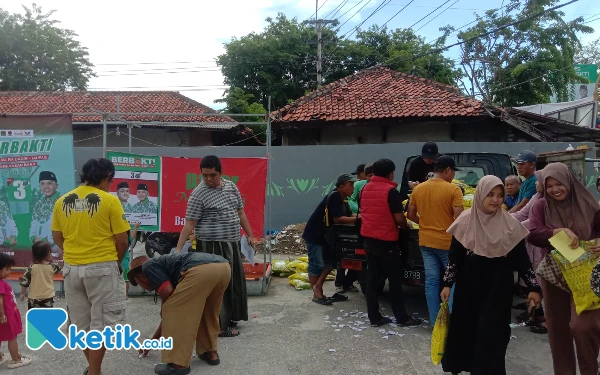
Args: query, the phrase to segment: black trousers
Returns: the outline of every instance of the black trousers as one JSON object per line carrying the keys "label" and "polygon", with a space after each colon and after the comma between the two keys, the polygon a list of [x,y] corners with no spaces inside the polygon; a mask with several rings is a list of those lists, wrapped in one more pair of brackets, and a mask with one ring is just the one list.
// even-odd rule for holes
{"label": "black trousers", "polygon": [[381,241],[376,245],[371,247],[367,245],[368,241],[365,241],[365,248],[367,255],[367,296],[366,296],[368,311],[368,315],[370,322],[374,324],[378,322],[383,318],[379,308],[378,295],[379,287],[381,278],[387,276],[389,283],[391,303],[392,310],[396,319],[399,324],[405,323],[409,318],[405,308],[402,281],[402,273],[398,271],[402,261],[401,256],[401,251],[396,243],[385,243]]}
{"label": "black trousers", "polygon": [[346,289],[352,287],[354,282],[358,280],[359,276],[358,271],[354,270],[347,270],[339,266],[336,271],[335,284],[336,287],[342,287]]}

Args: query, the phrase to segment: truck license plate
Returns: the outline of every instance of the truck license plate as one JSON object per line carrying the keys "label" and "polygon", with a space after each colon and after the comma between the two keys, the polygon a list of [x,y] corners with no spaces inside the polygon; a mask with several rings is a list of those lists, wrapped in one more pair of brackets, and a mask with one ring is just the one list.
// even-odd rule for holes
{"label": "truck license plate", "polygon": [[404,271],[404,278],[407,280],[411,279],[414,280],[420,280],[422,279],[420,271]]}

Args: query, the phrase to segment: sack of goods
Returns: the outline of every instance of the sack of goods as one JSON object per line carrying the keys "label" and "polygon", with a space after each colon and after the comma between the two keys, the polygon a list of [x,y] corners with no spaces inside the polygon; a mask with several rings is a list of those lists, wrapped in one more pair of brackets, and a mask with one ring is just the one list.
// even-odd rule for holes
{"label": "sack of goods", "polygon": [[576,306],[576,312],[579,316],[583,311],[590,310],[594,310],[600,308],[600,298],[592,289],[591,280],[593,271],[598,262],[598,258],[589,251],[589,247],[596,243],[593,241],[580,241],[580,246],[587,251],[573,262],[569,262],[559,251],[555,250],[551,252],[552,257],[557,264],[566,281],[571,292]]}

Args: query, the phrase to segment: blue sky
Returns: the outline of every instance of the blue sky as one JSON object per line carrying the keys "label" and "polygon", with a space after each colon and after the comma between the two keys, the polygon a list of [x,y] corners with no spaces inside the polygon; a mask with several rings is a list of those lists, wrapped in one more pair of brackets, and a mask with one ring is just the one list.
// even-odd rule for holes
{"label": "blue sky", "polygon": [[[91,80],[89,89],[124,90],[175,90],[216,109],[221,107],[213,102],[222,96],[224,89],[223,78],[213,59],[224,51],[222,42],[253,32],[260,32],[265,24],[264,20],[281,12],[289,16],[305,20],[314,14],[315,0],[221,0],[217,1],[199,0],[173,0],[168,2],[156,0],[105,0],[92,6],[90,2],[75,0],[35,0],[45,10],[56,10],[54,16],[64,27],[77,31],[79,41],[89,49],[91,62],[95,64],[98,77]],[[440,35],[439,27],[448,24],[459,27],[475,19],[474,12],[482,13],[487,9],[501,7],[502,0],[460,0],[449,9],[418,32],[428,40],[433,40]],[[447,0],[416,0],[388,24],[388,28],[408,27]],[[581,0],[564,8],[568,20],[580,16],[591,19],[593,14],[599,13],[598,0]],[[368,1],[363,10],[343,26],[342,34],[350,30],[372,13],[384,0],[366,0],[341,19],[342,23]],[[381,25],[411,0],[393,0],[365,23],[364,28],[373,24]],[[23,0],[3,0],[0,7],[11,12],[20,12]],[[341,4],[343,0],[327,0],[318,14],[322,17]],[[600,20],[588,24],[598,29],[593,35],[581,36],[584,42],[600,37]],[[431,16],[415,26],[415,30],[457,0],[452,0]],[[338,16],[357,4],[361,0],[348,0]],[[459,49],[455,48],[445,53],[452,58],[457,57]]]}

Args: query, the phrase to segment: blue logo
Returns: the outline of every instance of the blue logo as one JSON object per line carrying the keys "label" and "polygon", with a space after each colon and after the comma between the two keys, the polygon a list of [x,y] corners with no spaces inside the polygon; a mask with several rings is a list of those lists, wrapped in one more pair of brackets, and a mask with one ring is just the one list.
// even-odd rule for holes
{"label": "blue logo", "polygon": [[67,313],[64,309],[54,308],[41,308],[39,309],[29,309],[26,315],[26,341],[27,347],[31,350],[38,350],[47,343],[56,350],[62,350],[67,346],[68,340],[65,334],[61,331],[61,327],[67,322]]}
{"label": "blue logo", "polygon": [[109,350],[149,349],[158,350],[170,350],[173,346],[172,338],[161,338],[157,340],[147,339],[140,344],[139,339],[141,333],[137,330],[133,330],[129,324],[117,325],[113,328],[105,327],[102,331],[94,330],[85,331],[79,330],[72,323],[68,328],[68,336],[60,330],[67,321],[68,315],[64,309],[56,308],[40,308],[28,310],[26,317],[26,345],[31,350],[38,350],[48,343],[54,350],[62,350],[68,347],[72,350],[79,349],[88,349],[97,350],[103,347]]}

